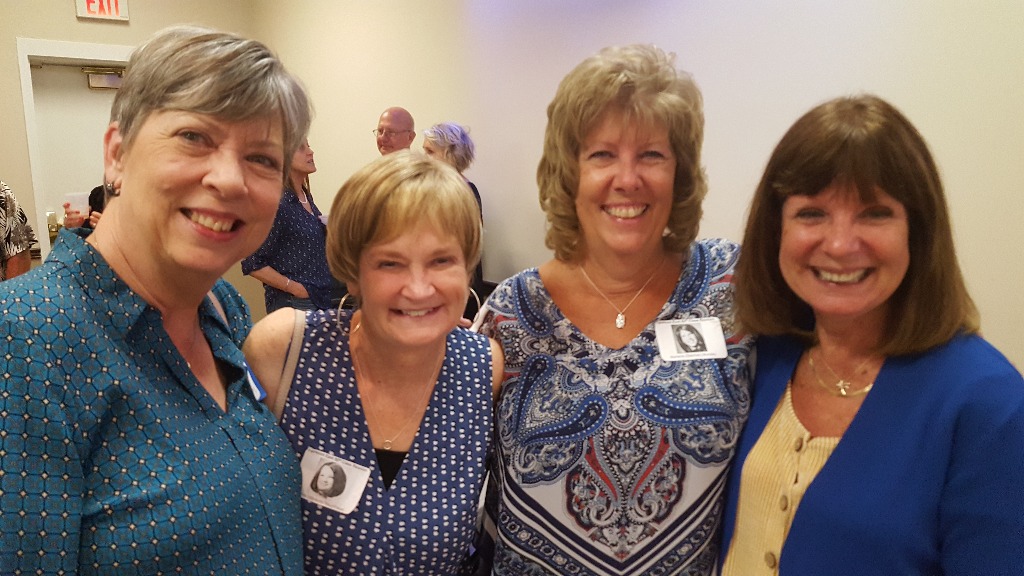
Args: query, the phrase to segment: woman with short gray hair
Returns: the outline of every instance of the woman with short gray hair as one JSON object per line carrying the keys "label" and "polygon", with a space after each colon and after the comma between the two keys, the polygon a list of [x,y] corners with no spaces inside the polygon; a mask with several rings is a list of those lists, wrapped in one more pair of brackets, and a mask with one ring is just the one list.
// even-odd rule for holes
{"label": "woman with short gray hair", "polygon": [[300,574],[302,569],[299,464],[262,400],[265,395],[251,374],[239,347],[252,327],[247,304],[221,276],[260,245],[272,225],[290,158],[309,130],[310,106],[304,89],[265,45],[233,35],[197,27],[176,27],[159,32],[132,53],[103,139],[105,188],[109,200],[95,229],[63,229],[46,264],[4,285],[0,300],[0,573],[135,574]]}

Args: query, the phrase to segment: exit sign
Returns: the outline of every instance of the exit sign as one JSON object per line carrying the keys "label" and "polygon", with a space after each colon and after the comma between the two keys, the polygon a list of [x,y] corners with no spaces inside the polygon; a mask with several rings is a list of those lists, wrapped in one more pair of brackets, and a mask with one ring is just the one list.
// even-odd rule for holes
{"label": "exit sign", "polygon": [[127,21],[129,20],[128,0],[76,0],[76,13],[79,18],[84,18],[110,20]]}

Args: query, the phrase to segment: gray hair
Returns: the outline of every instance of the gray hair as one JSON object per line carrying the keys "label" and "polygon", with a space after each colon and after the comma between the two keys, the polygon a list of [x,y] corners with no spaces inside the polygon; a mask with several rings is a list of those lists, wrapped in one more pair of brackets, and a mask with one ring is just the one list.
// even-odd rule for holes
{"label": "gray hair", "polygon": [[457,123],[449,122],[438,123],[423,132],[424,138],[430,141],[443,149],[445,159],[451,163],[460,173],[468,169],[475,157],[475,147],[467,129]]}
{"label": "gray hair", "polygon": [[[122,86],[115,97],[111,111],[111,122],[117,122],[125,147],[129,147],[148,114],[163,110],[179,110],[208,115],[233,122],[264,118],[281,120],[285,159],[290,159],[307,135],[312,115],[309,99],[301,83],[264,44],[232,34],[195,26],[173,26],[160,31],[132,52],[127,65]],[[291,162],[285,161],[283,170],[285,178]]]}

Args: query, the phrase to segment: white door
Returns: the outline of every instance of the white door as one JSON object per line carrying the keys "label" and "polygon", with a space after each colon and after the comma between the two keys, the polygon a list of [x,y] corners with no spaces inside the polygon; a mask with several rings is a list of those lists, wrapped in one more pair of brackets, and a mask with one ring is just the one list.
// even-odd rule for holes
{"label": "white door", "polygon": [[62,214],[63,195],[73,192],[87,192],[102,182],[102,136],[109,119],[110,106],[114,95],[113,90],[89,90],[85,75],[78,68],[82,66],[123,66],[132,50],[131,46],[109,45],[17,38],[18,57],[36,213],[34,224],[40,243],[41,256],[45,258],[51,248],[47,239],[47,211]]}
{"label": "white door", "polygon": [[[86,193],[103,182],[102,139],[106,128],[115,91],[108,89],[90,89],[80,66],[58,65],[45,65],[31,69],[39,155],[33,162],[39,166],[39,179],[34,182],[37,211],[55,212],[60,219],[65,193]],[[41,232],[38,236],[42,243],[44,236]]]}

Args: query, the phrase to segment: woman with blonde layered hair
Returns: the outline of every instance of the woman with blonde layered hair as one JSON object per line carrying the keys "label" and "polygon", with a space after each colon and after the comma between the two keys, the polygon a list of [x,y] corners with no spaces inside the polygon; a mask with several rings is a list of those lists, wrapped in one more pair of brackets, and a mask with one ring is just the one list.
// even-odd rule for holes
{"label": "woman with blonde layered hair", "polygon": [[[673,68],[666,55],[653,46],[638,45],[618,50],[611,49],[583,62],[560,86],[561,97],[550,102],[542,157],[537,172],[540,202],[549,223],[545,244],[561,260],[576,261],[582,248],[580,223],[574,206],[580,175],[579,154],[588,133],[607,110],[617,110],[627,122],[644,127],[660,126],[668,129],[668,143],[676,162],[671,208],[664,238],[665,250],[684,251],[697,236],[707,184],[701,158],[704,124],[702,94],[691,76]],[[623,57],[631,59],[635,69],[631,69]]]}
{"label": "woman with blonde layered hair", "polygon": [[[610,47],[583,61],[563,79],[549,107],[544,152],[537,171],[540,203],[548,219],[547,244],[555,258],[504,281],[488,300],[478,321],[481,332],[497,339],[505,353],[505,378],[497,418],[496,505],[489,511],[497,523],[494,574],[563,573],[587,575],[659,573],[711,574],[717,557],[716,537],[725,476],[749,403],[747,359],[751,340],[733,328],[731,278],[739,246],[724,240],[695,240],[706,186],[701,158],[704,119],[700,92],[689,74],[676,69],[673,56],[651,45]],[[699,326],[711,353],[687,353],[677,348],[673,334],[685,325]]]}

